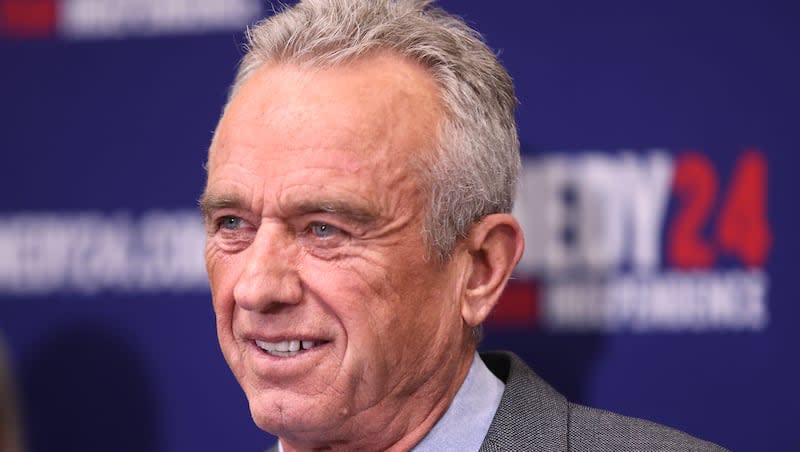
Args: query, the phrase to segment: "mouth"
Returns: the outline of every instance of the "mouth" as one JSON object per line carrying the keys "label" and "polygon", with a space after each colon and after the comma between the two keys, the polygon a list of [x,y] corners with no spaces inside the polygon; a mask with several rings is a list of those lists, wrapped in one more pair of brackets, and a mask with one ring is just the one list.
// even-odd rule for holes
{"label": "mouth", "polygon": [[255,340],[256,346],[271,356],[280,357],[292,357],[313,349],[328,342],[329,341],[317,340],[308,340],[292,339],[290,340],[284,340],[277,342],[269,342],[261,340]]}

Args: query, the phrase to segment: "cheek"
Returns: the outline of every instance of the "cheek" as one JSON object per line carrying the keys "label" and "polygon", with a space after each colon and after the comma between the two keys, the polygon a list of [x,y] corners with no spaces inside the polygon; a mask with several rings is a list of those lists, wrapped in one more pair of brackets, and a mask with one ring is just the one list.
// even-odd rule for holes
{"label": "cheek", "polygon": [[[403,328],[398,333],[402,342],[408,344],[406,353],[422,367],[429,364],[428,359],[436,360],[442,357],[461,336],[463,322],[459,306],[459,282],[455,274],[432,264],[419,263],[417,267],[405,273],[403,279],[399,281],[397,295],[399,302],[396,308],[395,319],[398,328]],[[423,359],[416,355],[423,351],[427,356]]]}
{"label": "cheek", "polygon": [[225,359],[233,373],[244,389],[247,387],[245,380],[246,376],[242,363],[241,351],[235,340],[233,329],[235,309],[233,295],[233,289],[236,279],[236,260],[229,255],[222,253],[218,248],[206,247],[206,263],[212,298],[212,304],[215,315],[217,336],[220,348]]}
{"label": "cheek", "polygon": [[234,308],[233,289],[237,278],[239,261],[235,255],[228,255],[213,247],[206,247],[206,265],[212,298],[212,303],[216,319],[219,338],[222,346],[232,333],[232,320]]}
{"label": "cheek", "polygon": [[396,354],[406,347],[395,347],[399,343],[414,343],[429,341],[437,332],[441,332],[442,324],[450,324],[458,320],[459,313],[454,300],[443,298],[444,294],[454,292],[445,287],[449,281],[443,274],[414,259],[403,259],[397,262],[377,256],[370,257],[361,255],[358,259],[334,265],[328,263],[311,261],[304,263],[305,280],[310,292],[320,299],[338,320],[346,332],[348,341],[348,353],[351,357],[362,356],[367,349],[387,356]]}
{"label": "cheek", "polygon": [[215,310],[216,308],[216,299],[223,294],[232,294],[233,286],[235,283],[240,258],[236,255],[225,254],[217,247],[210,244],[206,246],[205,259],[207,273],[211,292],[215,301]]}
{"label": "cheek", "polygon": [[386,268],[380,260],[361,256],[346,261],[330,262],[309,259],[302,265],[304,282],[311,297],[321,301],[324,308],[340,325],[345,335],[347,345],[346,354],[352,359],[365,354],[374,349],[384,336],[391,336],[393,328],[394,308],[398,303],[398,298],[386,273]]}
{"label": "cheek", "polygon": [[382,296],[380,285],[376,283],[375,269],[363,270],[361,265],[352,265],[352,263],[338,263],[332,266],[328,263],[316,261],[304,263],[301,277],[308,290],[309,295],[321,301],[325,308],[342,323],[349,336],[353,327],[368,324],[371,316],[378,314],[372,311],[379,310]]}

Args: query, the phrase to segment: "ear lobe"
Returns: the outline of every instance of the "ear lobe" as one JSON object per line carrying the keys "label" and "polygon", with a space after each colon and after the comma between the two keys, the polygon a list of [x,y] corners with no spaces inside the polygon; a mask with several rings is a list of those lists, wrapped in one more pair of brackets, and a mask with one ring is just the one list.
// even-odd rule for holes
{"label": "ear lobe", "polygon": [[469,255],[469,269],[466,289],[463,294],[461,311],[465,323],[472,327],[481,324],[495,306],[514,268],[521,257],[524,247],[523,233],[517,221],[510,214],[493,214],[484,218],[473,226],[466,240],[466,244]]}

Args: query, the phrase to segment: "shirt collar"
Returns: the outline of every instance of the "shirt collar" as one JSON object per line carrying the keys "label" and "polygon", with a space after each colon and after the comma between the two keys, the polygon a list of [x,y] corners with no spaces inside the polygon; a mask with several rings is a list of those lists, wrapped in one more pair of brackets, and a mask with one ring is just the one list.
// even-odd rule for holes
{"label": "shirt collar", "polygon": [[477,353],[475,353],[469,372],[449,408],[433,428],[412,450],[418,452],[452,450],[475,451],[479,450],[488,431],[501,400],[505,387],[504,383],[495,376],[486,366]]}

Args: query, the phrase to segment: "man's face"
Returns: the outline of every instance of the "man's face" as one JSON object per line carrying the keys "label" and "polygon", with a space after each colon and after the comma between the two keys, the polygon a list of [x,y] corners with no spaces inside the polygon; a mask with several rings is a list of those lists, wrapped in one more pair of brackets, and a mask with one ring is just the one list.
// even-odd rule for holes
{"label": "man's face", "polygon": [[330,69],[305,69],[289,65],[271,65],[260,68],[236,95],[221,121],[210,153],[208,182],[204,201],[208,230],[206,257],[221,350],[248,398],[255,422],[262,428],[285,438],[339,438],[420,421],[411,416],[392,418],[408,404],[422,406],[461,383],[453,378],[463,370],[466,329],[461,318],[458,297],[464,283],[457,258],[444,265],[427,258],[422,232],[427,195],[412,160],[434,150],[441,111],[435,84],[424,70],[393,55],[378,55]]}

